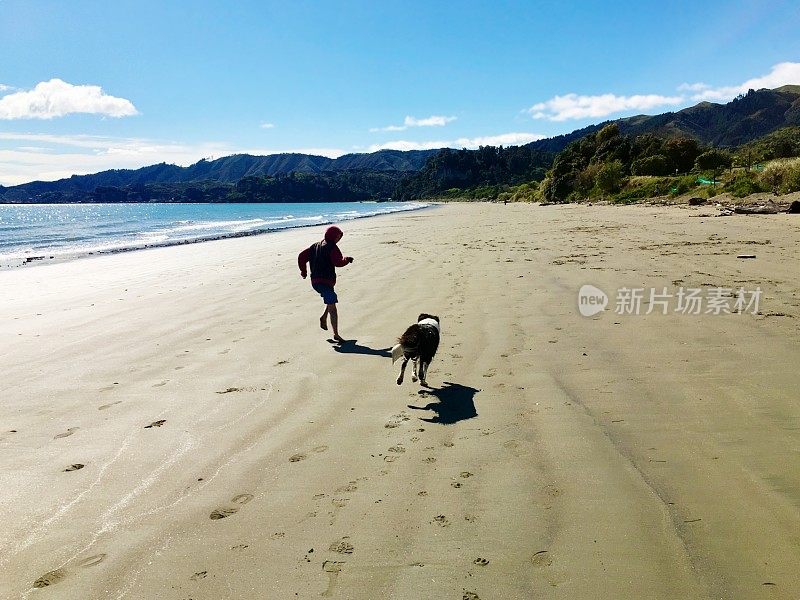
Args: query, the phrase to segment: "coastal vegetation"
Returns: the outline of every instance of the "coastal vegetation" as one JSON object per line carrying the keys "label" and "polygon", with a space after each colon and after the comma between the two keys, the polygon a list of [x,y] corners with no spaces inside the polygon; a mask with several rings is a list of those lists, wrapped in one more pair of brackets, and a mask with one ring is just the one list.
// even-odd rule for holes
{"label": "coastal vegetation", "polygon": [[589,200],[603,200],[628,203],[659,196],[675,197],[692,192],[703,197],[710,197],[722,192],[738,197],[760,192],[773,192],[783,194],[800,191],[800,128],[787,128],[743,147],[731,149],[713,148],[687,137],[664,138],[651,134],[636,136],[622,135],[617,124],[611,124],[574,142],[555,156],[551,167],[541,176],[525,181],[493,181],[465,188],[451,188],[411,198],[433,197],[440,199],[519,201],[559,203]]}

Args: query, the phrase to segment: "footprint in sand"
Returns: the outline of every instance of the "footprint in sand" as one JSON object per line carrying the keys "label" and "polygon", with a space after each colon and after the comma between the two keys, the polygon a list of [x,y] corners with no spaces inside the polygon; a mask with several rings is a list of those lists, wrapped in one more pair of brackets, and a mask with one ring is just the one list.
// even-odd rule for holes
{"label": "footprint in sand", "polygon": [[160,427],[167,421],[162,419],[163,420],[157,420],[146,426],[143,428],[149,428]]}
{"label": "footprint in sand", "polygon": [[409,421],[411,417],[406,412],[402,412],[391,416],[389,421],[383,426],[386,428],[396,428],[400,426],[404,422]]}
{"label": "footprint in sand", "polygon": [[475,593],[470,591],[464,590],[463,591],[462,600],[480,600],[480,597]]}
{"label": "footprint in sand", "polygon": [[345,562],[341,561],[324,561],[323,566],[323,572],[328,573],[328,585],[325,591],[320,594],[324,597],[329,597],[333,595],[336,585],[339,573],[340,573]]}
{"label": "footprint in sand", "polygon": [[388,449],[388,452],[398,453],[402,453],[406,452],[406,449],[401,445],[395,445],[397,446],[393,446]]}
{"label": "footprint in sand", "polygon": [[[290,462],[298,462],[308,458],[308,454],[304,453],[299,453],[292,455],[289,459]],[[324,445],[319,446],[315,447],[311,450],[315,453],[320,453],[325,452],[328,448],[328,446]]]}
{"label": "footprint in sand", "polygon": [[443,527],[446,527],[450,525],[449,521],[445,515],[439,515],[435,517],[434,518],[432,522],[432,523],[436,522],[435,523]]}
{"label": "footprint in sand", "polygon": [[514,456],[521,456],[522,452],[520,449],[520,442],[516,440],[508,440],[503,443],[503,447],[510,451]]}
{"label": "footprint in sand", "polygon": [[122,402],[121,400],[99,406],[97,410],[105,410],[113,406]]}
{"label": "footprint in sand", "polygon": [[[216,509],[208,517],[213,520],[218,520],[226,518],[235,514],[239,511],[239,507],[228,506]],[[246,504],[252,500],[254,496],[251,494],[245,493],[232,497],[231,502],[238,505],[242,505]]]}
{"label": "footprint in sand", "polygon": [[558,497],[562,495],[563,491],[556,487],[552,485],[547,485],[544,489],[545,493],[552,497]]}
{"label": "footprint in sand", "polygon": [[550,556],[548,551],[542,550],[534,554],[531,559],[533,566],[541,568],[543,567],[547,567],[552,565],[552,560]]}
{"label": "footprint in sand", "polygon": [[75,471],[82,469],[86,465],[79,463],[75,463],[64,469],[64,472],[68,472]]}
{"label": "footprint in sand", "polygon": [[66,571],[63,569],[56,569],[45,574],[37,579],[33,584],[33,588],[43,588],[57,583],[63,579],[66,575]]}
{"label": "footprint in sand", "polygon": [[224,508],[216,509],[210,514],[209,518],[213,520],[220,520],[228,517],[238,512],[239,509],[235,507],[226,507]]}
{"label": "footprint in sand", "polygon": [[200,571],[202,572],[197,572],[192,575],[189,579],[193,581],[195,581],[203,579],[207,577],[208,572],[206,571]]}
{"label": "footprint in sand", "polygon": [[473,564],[480,566],[485,566],[489,564],[489,560],[481,557],[477,557],[473,562]]}
{"label": "footprint in sand", "polygon": [[67,431],[56,435],[53,439],[65,438],[66,437],[73,435],[74,432],[80,428],[76,427],[71,427],[73,428],[68,428]]}
{"label": "footprint in sand", "polygon": [[[67,576],[68,572],[66,568],[60,568],[49,572],[38,578],[33,584],[33,588],[43,588],[58,583]],[[76,567],[85,568],[97,565],[106,558],[107,554],[99,554],[77,561],[75,564]]]}
{"label": "footprint in sand", "polygon": [[167,384],[169,380],[164,380],[160,382],[153,385],[152,387],[156,388],[157,387],[161,387]]}
{"label": "footprint in sand", "polygon": [[328,551],[335,552],[341,554],[352,554],[354,550],[354,546],[349,542],[349,536],[344,536],[339,540],[331,544]]}

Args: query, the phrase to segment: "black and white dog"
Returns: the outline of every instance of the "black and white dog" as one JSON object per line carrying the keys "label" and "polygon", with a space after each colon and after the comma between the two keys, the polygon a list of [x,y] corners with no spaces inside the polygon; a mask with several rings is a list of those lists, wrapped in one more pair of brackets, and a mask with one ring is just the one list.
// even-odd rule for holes
{"label": "black and white dog", "polygon": [[422,385],[427,385],[426,378],[428,368],[438,348],[440,337],[440,325],[438,316],[421,313],[418,318],[418,322],[410,326],[398,340],[399,343],[392,348],[392,359],[393,363],[403,356],[403,361],[397,382],[399,386],[403,381],[405,368],[409,360],[413,360],[412,381],[416,382],[418,378]]}

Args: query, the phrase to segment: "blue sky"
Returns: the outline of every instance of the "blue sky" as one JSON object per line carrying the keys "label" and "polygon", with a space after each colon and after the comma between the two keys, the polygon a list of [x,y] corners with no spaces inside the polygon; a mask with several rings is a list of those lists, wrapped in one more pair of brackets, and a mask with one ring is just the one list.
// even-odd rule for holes
{"label": "blue sky", "polygon": [[475,147],[480,144],[514,144],[565,133],[589,124],[633,114],[656,114],[689,106],[703,99],[725,102],[750,85],[769,87],[800,82],[800,10],[796,1],[546,2],[331,2],[95,0],[0,0],[0,184],[11,185],[37,179],[47,180],[112,168],[133,168],[162,161],[186,165],[202,158],[244,152],[261,154],[296,151],[334,156],[383,148]]}

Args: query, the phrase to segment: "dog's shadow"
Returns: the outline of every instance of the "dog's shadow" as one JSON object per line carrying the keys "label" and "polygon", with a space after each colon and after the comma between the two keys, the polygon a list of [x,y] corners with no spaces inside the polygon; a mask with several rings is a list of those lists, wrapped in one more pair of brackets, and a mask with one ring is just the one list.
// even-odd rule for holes
{"label": "dog's shadow", "polygon": [[477,411],[474,402],[474,395],[481,390],[451,382],[444,382],[444,387],[423,389],[418,392],[423,399],[433,395],[439,402],[431,402],[424,406],[407,405],[409,408],[419,410],[431,410],[437,413],[434,417],[420,419],[427,422],[445,424],[453,424],[460,421],[476,417]]}
{"label": "dog's shadow", "polygon": [[353,339],[336,344],[333,340],[327,340],[330,342],[335,344],[333,348],[336,352],[348,354],[357,354],[373,356],[387,357],[391,357],[391,348],[376,349],[366,346],[357,344],[357,340]]}

